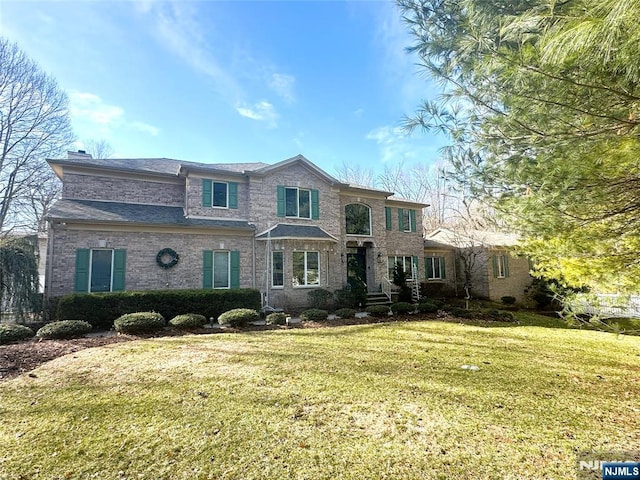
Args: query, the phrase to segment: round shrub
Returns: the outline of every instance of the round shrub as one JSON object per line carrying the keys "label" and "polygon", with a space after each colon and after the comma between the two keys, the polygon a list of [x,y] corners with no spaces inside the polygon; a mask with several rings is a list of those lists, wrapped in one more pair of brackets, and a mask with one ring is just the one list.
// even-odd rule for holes
{"label": "round shrub", "polygon": [[228,325],[234,327],[238,327],[246,325],[247,323],[259,320],[260,316],[256,310],[244,308],[240,308],[236,309],[233,309],[223,313],[217,318],[220,325]]}
{"label": "round shrub", "polygon": [[206,316],[202,315],[189,313],[187,314],[177,315],[169,321],[169,324],[174,327],[181,329],[189,329],[202,328],[207,322]]}
{"label": "round shrub", "polygon": [[515,317],[511,312],[498,310],[496,309],[492,309],[487,312],[488,317],[493,320],[505,322],[511,322],[515,321]]}
{"label": "round shrub", "polygon": [[391,305],[391,311],[395,314],[406,314],[414,311],[415,310],[415,306],[407,302],[398,302]]}
{"label": "round shrub", "polygon": [[338,317],[342,319],[349,319],[354,318],[356,314],[356,310],[348,308],[343,308],[335,311],[334,314]]}
{"label": "round shrub", "polygon": [[327,320],[328,316],[328,312],[326,310],[318,309],[309,309],[303,312],[302,312],[300,316],[301,320],[306,321],[314,321],[319,322]]}
{"label": "round shrub", "polygon": [[502,296],[501,299],[502,303],[506,305],[511,305],[515,304],[516,300],[516,298],[512,296]]}
{"label": "round shrub", "polygon": [[162,329],[165,326],[166,322],[164,318],[161,314],[154,312],[136,312],[122,315],[114,321],[114,327],[117,332],[124,333],[139,333],[150,332]]}
{"label": "round shrub", "polygon": [[439,309],[438,305],[434,303],[428,302],[422,302],[417,305],[418,312],[423,313],[436,313]]}
{"label": "round shrub", "polygon": [[92,330],[92,326],[87,322],[79,320],[64,320],[50,323],[45,325],[37,331],[36,335],[38,338],[49,339],[61,339],[79,337],[84,335]]}
{"label": "round shrub", "polygon": [[266,316],[266,323],[269,325],[285,325],[287,316],[285,313],[281,312],[273,312]]}
{"label": "round shrub", "polygon": [[23,325],[15,324],[0,324],[0,345],[23,340],[34,336],[34,333],[32,329]]}
{"label": "round shrub", "polygon": [[463,308],[454,306],[445,306],[445,310],[450,314],[456,317],[463,318],[470,318],[473,316],[472,312]]}
{"label": "round shrub", "polygon": [[366,308],[366,312],[371,316],[380,318],[387,317],[389,313],[389,307],[388,307],[384,305],[372,305]]}

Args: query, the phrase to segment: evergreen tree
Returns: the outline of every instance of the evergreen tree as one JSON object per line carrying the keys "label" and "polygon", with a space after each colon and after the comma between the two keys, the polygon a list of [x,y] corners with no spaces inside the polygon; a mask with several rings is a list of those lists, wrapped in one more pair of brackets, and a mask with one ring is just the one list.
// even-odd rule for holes
{"label": "evergreen tree", "polygon": [[452,177],[492,204],[512,228],[516,229],[527,239],[522,251],[534,257],[543,275],[575,285],[588,284],[607,289],[637,290],[640,285],[640,161],[640,62],[637,55],[640,3],[627,0],[583,0],[564,2],[535,0],[487,2],[483,0],[398,0],[404,16],[416,42],[411,49],[421,57],[423,70],[442,84],[445,91],[440,101],[423,103],[414,116],[406,120],[406,128],[437,129],[448,133],[453,142],[446,153],[452,165]]}

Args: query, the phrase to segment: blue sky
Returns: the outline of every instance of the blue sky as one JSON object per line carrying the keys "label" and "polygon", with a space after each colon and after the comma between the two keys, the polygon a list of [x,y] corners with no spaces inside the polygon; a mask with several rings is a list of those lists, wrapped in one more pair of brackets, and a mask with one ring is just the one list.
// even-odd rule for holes
{"label": "blue sky", "polygon": [[421,131],[407,138],[398,127],[404,115],[411,113],[422,99],[437,96],[437,89],[416,74],[415,60],[403,51],[411,42],[394,3],[385,1],[174,1],[72,1],[0,0],[0,34],[15,42],[69,93],[73,127],[80,142],[89,139],[105,139],[114,147],[116,157],[165,157],[210,163],[262,161],[272,163],[301,153],[331,174],[342,162],[379,171],[389,164],[436,163],[439,149],[447,140]]}

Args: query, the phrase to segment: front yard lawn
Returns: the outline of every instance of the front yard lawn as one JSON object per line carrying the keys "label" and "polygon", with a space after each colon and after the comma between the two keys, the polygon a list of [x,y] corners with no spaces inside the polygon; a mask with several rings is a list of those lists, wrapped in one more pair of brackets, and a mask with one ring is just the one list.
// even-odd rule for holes
{"label": "front yard lawn", "polygon": [[429,321],[145,339],[84,350],[57,359],[15,379],[0,383],[0,480],[11,479],[424,479],[576,478],[576,454],[583,450],[640,451],[640,338],[591,331],[523,326],[485,326]]}

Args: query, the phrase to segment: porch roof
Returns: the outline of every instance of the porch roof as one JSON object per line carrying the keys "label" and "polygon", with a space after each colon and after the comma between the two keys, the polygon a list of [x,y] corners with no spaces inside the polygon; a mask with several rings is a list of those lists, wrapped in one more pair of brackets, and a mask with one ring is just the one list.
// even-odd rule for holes
{"label": "porch roof", "polygon": [[313,225],[283,224],[276,224],[275,226],[257,235],[256,239],[260,240],[275,239],[294,239],[313,240],[337,242],[338,239],[321,228],[317,226]]}
{"label": "porch roof", "polygon": [[185,217],[183,208],[176,206],[165,206],[88,200],[70,199],[61,199],[54,204],[48,216],[51,220],[86,223],[109,223],[143,225],[157,225],[233,229],[254,230],[254,226],[245,221],[237,220],[190,218]]}

